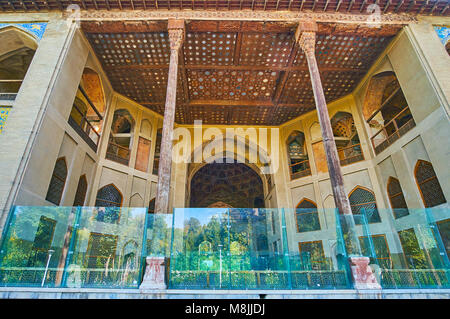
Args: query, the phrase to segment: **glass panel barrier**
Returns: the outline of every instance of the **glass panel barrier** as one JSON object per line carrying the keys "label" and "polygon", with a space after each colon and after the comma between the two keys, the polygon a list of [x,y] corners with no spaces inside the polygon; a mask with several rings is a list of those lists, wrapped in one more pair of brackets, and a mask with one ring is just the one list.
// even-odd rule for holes
{"label": "glass panel barrier", "polygon": [[67,252],[68,242],[72,228],[75,215],[73,207],[13,207],[3,234],[0,255],[0,286],[21,286],[54,287],[60,286]]}
{"label": "glass panel barrier", "polygon": [[364,255],[370,257],[370,264],[382,288],[450,288],[450,271],[447,248],[448,244],[443,242],[442,235],[446,236],[448,230],[440,227],[449,220],[447,207],[442,208],[422,209],[409,209],[409,214],[399,218],[394,218],[396,212],[391,210],[379,210],[382,217],[385,221],[379,224],[368,223],[363,211],[362,224],[358,230],[358,234]]}
{"label": "glass panel barrier", "polygon": [[[346,255],[341,232],[337,237],[336,227],[321,231],[296,233],[295,224],[295,210],[270,209],[204,208],[174,209],[172,244],[170,262],[169,289],[299,289],[337,289],[350,288],[348,270],[345,265]],[[334,209],[327,213],[334,219]],[[333,257],[330,256],[329,246],[333,247]],[[309,214],[312,209],[305,209]]]}
{"label": "glass panel barrier", "polygon": [[140,283],[143,257],[146,253],[143,244],[147,208],[91,207],[15,207],[11,213],[7,228],[2,241],[0,261],[0,284],[4,286],[75,287],[129,288],[137,288]]}
{"label": "glass panel barrier", "polygon": [[[0,247],[0,286],[56,287],[139,288],[146,255],[166,256],[166,275],[168,287],[174,289],[352,289],[351,272],[347,257],[354,254],[355,239],[349,249],[350,239],[355,237],[360,254],[370,258],[370,265],[383,288],[450,288],[449,238],[450,220],[447,206],[438,208],[409,210],[409,214],[395,219],[397,211],[377,209],[381,222],[370,223],[370,213],[363,209],[352,217],[355,223],[354,232],[349,231],[349,220],[332,209],[248,209],[226,208],[176,208],[173,214],[161,215],[147,214],[147,208],[85,207],[14,207],[8,218]],[[313,222],[314,228],[298,223]]]}

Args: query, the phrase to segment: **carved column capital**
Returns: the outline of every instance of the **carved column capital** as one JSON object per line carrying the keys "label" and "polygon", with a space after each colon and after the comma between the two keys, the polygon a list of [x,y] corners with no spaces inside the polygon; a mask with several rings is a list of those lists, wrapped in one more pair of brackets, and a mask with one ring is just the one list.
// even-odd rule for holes
{"label": "carved column capital", "polygon": [[180,48],[183,42],[184,38],[184,30],[180,29],[171,29],[173,30],[169,30],[169,35],[170,49],[176,51],[178,51]]}
{"label": "carved column capital", "polygon": [[315,55],[315,51],[316,33],[314,32],[303,32],[298,40],[298,42],[305,54],[310,55]]}
{"label": "carved column capital", "polygon": [[180,48],[184,40],[185,29],[184,20],[169,19],[168,22],[168,32],[170,45],[170,49],[173,50],[178,51]]}

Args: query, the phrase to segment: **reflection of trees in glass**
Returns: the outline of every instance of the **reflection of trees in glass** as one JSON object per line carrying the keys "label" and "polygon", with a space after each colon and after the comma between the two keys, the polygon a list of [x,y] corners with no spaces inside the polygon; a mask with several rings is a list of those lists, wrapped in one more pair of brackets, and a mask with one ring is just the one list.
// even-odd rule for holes
{"label": "reflection of trees in glass", "polygon": [[[245,210],[237,209],[230,211],[230,217],[227,212],[210,216],[207,223],[202,224],[199,219],[192,217],[185,220],[182,237],[182,247],[180,245],[176,230],[174,230],[174,244],[177,248],[173,250],[171,265],[171,271],[182,270],[206,270],[215,271],[219,270],[220,262],[220,250],[222,253],[222,270],[235,269],[244,270],[257,269],[255,265],[260,262],[262,252],[267,253],[267,224],[265,211],[260,210],[256,211],[251,209]],[[207,259],[203,247],[206,241],[210,250]],[[266,259],[265,265],[269,263]],[[206,258],[208,264],[206,268]],[[268,255],[263,257],[267,259]]]}
{"label": "reflection of trees in glass", "polygon": [[28,266],[45,266],[47,260],[48,252],[50,249],[53,238],[54,233],[56,224],[56,220],[51,219],[41,215],[39,222],[34,241],[33,240],[32,250],[31,254],[28,260]]}
{"label": "reflection of trees in glass", "polygon": [[[91,208],[80,208],[76,211],[80,218],[75,232],[71,230],[76,220],[71,207],[17,207],[12,218],[1,248],[3,252],[0,259],[2,269],[0,273],[0,283],[11,284],[16,284],[40,285],[45,269],[49,249],[54,250],[49,266],[48,276],[45,282],[50,285],[59,284],[62,279],[62,272],[68,260],[70,269],[79,269],[78,274],[79,279],[76,285],[85,287],[94,286],[136,287],[138,285],[139,265],[141,254],[141,245],[144,227],[145,209],[132,209],[122,208],[120,223],[116,224],[98,221],[95,217],[97,212]],[[75,239],[73,247],[73,254],[67,254],[71,238]],[[92,229],[97,233],[96,237],[92,239]],[[116,238],[116,245],[112,244],[111,238]],[[68,277],[66,284],[70,284]]]}
{"label": "reflection of trees in glass", "polygon": [[2,268],[0,272],[0,283],[12,283],[33,284],[40,285],[44,273],[44,269],[48,258],[48,252],[50,249],[54,250],[49,266],[51,270],[47,274],[46,284],[50,284],[54,283],[55,277],[55,269],[58,265],[61,256],[64,239],[64,235],[68,228],[68,219],[71,213],[71,208],[63,207],[16,207],[7,230],[4,236],[1,249],[0,262]]}
{"label": "reflection of trees in glass", "polygon": [[450,219],[446,219],[438,222],[437,223],[438,230],[442,240],[444,247],[445,250],[448,256],[450,255]]}
{"label": "reflection of trees in glass", "polygon": [[310,242],[299,242],[299,250],[301,258],[303,263],[310,263],[312,270],[326,270],[330,268],[324,254],[322,243],[322,241],[314,241]]}
{"label": "reflection of trees in glass", "polygon": [[371,237],[377,261],[373,260],[373,257],[370,250],[370,245],[368,237],[364,236],[360,237],[359,239],[363,256],[371,256],[371,263],[377,262],[381,268],[392,268],[392,262],[390,254],[385,235],[375,235]]}
{"label": "reflection of trees in glass", "polygon": [[423,252],[420,248],[419,244],[413,228],[397,232],[403,249],[406,262],[409,268],[418,269],[424,269],[428,268],[426,258]]}

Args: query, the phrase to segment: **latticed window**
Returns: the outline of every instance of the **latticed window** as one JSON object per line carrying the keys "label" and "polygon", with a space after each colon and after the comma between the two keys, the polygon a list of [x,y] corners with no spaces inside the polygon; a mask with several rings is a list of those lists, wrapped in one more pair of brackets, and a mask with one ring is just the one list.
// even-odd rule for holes
{"label": "latticed window", "polygon": [[48,190],[46,197],[46,200],[58,206],[60,203],[67,175],[67,168],[65,158],[59,158],[56,162]]}
{"label": "latticed window", "polygon": [[447,202],[432,165],[430,162],[419,160],[416,165],[415,170],[415,176],[425,207],[433,207]]}
{"label": "latticed window", "polygon": [[[353,214],[359,216],[364,212],[367,218],[367,221],[370,223],[380,222],[381,220],[377,208],[374,194],[370,191],[361,187],[356,187],[350,194],[349,198],[351,209]],[[361,218],[355,218],[355,224],[361,224]]]}
{"label": "latticed window", "polygon": [[296,215],[297,231],[300,232],[305,232],[319,230],[321,229],[318,214],[317,207],[315,203],[307,199],[303,199],[297,206],[296,211]]}
{"label": "latticed window", "polygon": [[388,195],[395,219],[405,216],[409,214],[408,208],[405,200],[401,186],[399,180],[393,177],[389,177],[387,188]]}
{"label": "latticed window", "polygon": [[110,184],[105,186],[98,190],[98,191],[96,199],[96,204],[94,204],[98,207],[120,207],[122,203],[122,196],[120,192],[113,184]]}
{"label": "latticed window", "polygon": [[82,175],[79,180],[75,197],[74,201],[73,206],[83,206],[85,201],[85,198],[87,190],[87,180],[85,175]]}
{"label": "latticed window", "polygon": [[109,184],[99,189],[97,194],[95,207],[99,207],[98,212],[96,218],[97,221],[111,223],[115,223],[119,221],[120,215],[120,208],[119,208],[122,204],[122,196],[120,192],[113,184]]}

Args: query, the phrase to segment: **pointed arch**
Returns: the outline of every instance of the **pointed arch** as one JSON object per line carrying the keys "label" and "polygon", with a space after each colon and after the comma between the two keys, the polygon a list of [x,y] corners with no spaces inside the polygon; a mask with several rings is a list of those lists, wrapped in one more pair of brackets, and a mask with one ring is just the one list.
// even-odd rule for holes
{"label": "pointed arch", "polygon": [[84,175],[80,176],[76,192],[74,200],[73,206],[83,206],[85,202],[85,199],[88,185],[87,181],[86,174],[82,174]]}
{"label": "pointed arch", "polygon": [[310,175],[311,173],[307,150],[306,151],[305,138],[304,133],[296,130],[293,130],[286,140],[287,155],[289,162],[289,168],[291,179],[296,179],[305,176]]}
{"label": "pointed arch", "polygon": [[321,228],[317,208],[317,204],[313,201],[307,198],[303,198],[296,206],[295,215],[296,224],[297,228],[297,232],[306,232],[320,230]]}
{"label": "pointed arch", "polygon": [[388,196],[391,206],[393,210],[393,214],[396,219],[403,217],[409,214],[408,208],[406,203],[400,183],[398,179],[394,177],[390,176],[387,183],[387,190]]}
{"label": "pointed arch", "polygon": [[85,68],[82,75],[74,101],[68,122],[90,147],[96,152],[100,138],[105,110],[105,100],[103,86],[100,77],[97,72],[89,68]]}
{"label": "pointed arch", "polygon": [[0,47],[0,100],[15,100],[32,60],[37,48],[37,39],[30,34],[14,26],[8,26],[8,27],[0,29],[0,43],[3,43]]}
{"label": "pointed arch", "polygon": [[446,203],[446,199],[444,195],[441,187],[431,162],[426,161],[422,160],[418,160],[415,166],[414,173],[415,179],[420,192],[423,203],[426,208],[436,206],[441,204]]}
{"label": "pointed arch", "polygon": [[142,197],[139,193],[135,192],[130,198],[130,203],[129,207],[144,207],[144,201]]}
{"label": "pointed arch", "polygon": [[130,113],[127,109],[117,109],[114,113],[106,156],[107,159],[111,160],[124,165],[128,166],[129,162],[132,145],[135,123],[134,119]]}
{"label": "pointed arch", "polygon": [[370,80],[363,107],[363,115],[371,130],[371,140],[376,154],[381,152],[397,140],[416,125],[409,108],[408,103],[404,95],[400,85],[394,72],[390,71],[386,71],[375,75]]}
{"label": "pointed arch", "polygon": [[352,114],[348,112],[339,111],[331,118],[331,123],[339,158],[342,166],[357,162],[364,160],[359,137],[356,128]]}
{"label": "pointed arch", "polygon": [[59,205],[61,200],[67,176],[67,166],[65,157],[59,157],[56,161],[50,182],[46,196],[46,200],[56,205]]}
{"label": "pointed arch", "polygon": [[100,207],[121,207],[122,205],[123,198],[122,194],[118,188],[112,183],[111,183],[99,189],[97,193],[95,206]]}
{"label": "pointed arch", "polygon": [[[355,215],[360,215],[363,210],[365,211],[367,218],[368,223],[372,223],[381,222],[381,219],[377,208],[375,196],[373,192],[369,189],[358,185],[349,193],[349,200],[352,212]],[[355,221],[356,224],[362,224],[357,218]]]}

